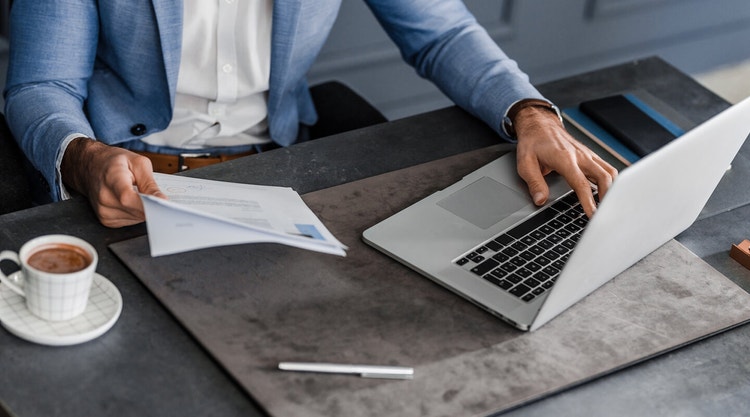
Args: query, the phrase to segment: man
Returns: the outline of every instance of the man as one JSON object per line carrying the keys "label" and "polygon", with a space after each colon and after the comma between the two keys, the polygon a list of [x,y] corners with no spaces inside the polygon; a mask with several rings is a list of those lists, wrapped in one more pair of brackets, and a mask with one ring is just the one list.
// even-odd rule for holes
{"label": "man", "polygon": [[[15,0],[11,14],[10,62],[5,93],[7,121],[22,150],[47,182],[52,200],[67,198],[69,188],[87,196],[102,224],[115,228],[144,221],[143,209],[137,191],[162,196],[153,178],[151,160],[142,154],[174,155],[188,151],[241,155],[270,141],[286,147],[302,137],[300,128],[316,123],[316,114],[304,76],[326,39],[338,11],[341,0],[146,0]],[[455,103],[486,122],[505,140],[518,140],[518,169],[537,205],[545,202],[549,194],[543,176],[554,170],[564,176],[579,196],[588,215],[596,211],[590,181],[596,184],[603,197],[617,171],[567,135],[553,107],[528,83],[528,78],[492,41],[459,0],[365,0],[405,58],[423,76],[435,82]]]}

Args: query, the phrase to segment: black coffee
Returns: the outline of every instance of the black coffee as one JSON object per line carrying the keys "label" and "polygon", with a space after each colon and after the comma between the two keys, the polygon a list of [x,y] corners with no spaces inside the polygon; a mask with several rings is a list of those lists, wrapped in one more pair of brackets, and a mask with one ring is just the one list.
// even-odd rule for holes
{"label": "black coffee", "polygon": [[27,264],[35,269],[46,272],[62,274],[76,272],[84,269],[90,265],[93,261],[89,253],[84,249],[74,245],[62,243],[54,243],[40,246],[28,259]]}

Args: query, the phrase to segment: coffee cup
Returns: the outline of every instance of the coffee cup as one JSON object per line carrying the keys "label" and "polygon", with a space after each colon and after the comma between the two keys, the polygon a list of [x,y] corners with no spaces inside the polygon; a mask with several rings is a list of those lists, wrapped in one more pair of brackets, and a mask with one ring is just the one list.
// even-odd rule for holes
{"label": "coffee cup", "polygon": [[66,235],[45,235],[33,239],[25,243],[17,253],[9,250],[0,252],[0,260],[11,260],[20,266],[21,272],[8,276],[0,270],[0,281],[13,291],[25,298],[26,306],[30,312],[42,319],[52,321],[62,321],[71,319],[81,314],[86,308],[92,282],[98,262],[98,254],[92,245],[79,238]]}

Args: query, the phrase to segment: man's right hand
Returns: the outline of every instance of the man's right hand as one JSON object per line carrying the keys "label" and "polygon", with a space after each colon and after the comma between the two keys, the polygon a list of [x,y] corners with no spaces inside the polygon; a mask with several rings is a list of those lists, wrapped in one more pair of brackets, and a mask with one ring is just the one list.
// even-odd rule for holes
{"label": "man's right hand", "polygon": [[63,157],[61,168],[62,180],[65,185],[87,196],[97,216],[103,225],[114,228],[136,224],[145,221],[143,206],[138,193],[151,194],[159,197],[166,198],[154,180],[151,161],[145,157],[121,148],[110,146],[88,138],[76,138],[68,146]]}

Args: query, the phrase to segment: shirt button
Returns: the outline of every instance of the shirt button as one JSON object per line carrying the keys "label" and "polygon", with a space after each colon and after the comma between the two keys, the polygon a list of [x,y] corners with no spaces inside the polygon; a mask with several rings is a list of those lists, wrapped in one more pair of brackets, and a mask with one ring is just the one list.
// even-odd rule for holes
{"label": "shirt button", "polygon": [[233,66],[230,64],[224,64],[222,67],[223,72],[226,73],[231,73],[233,70]]}
{"label": "shirt button", "polygon": [[143,124],[139,123],[132,126],[130,130],[131,134],[138,136],[140,136],[146,133],[146,126]]}
{"label": "shirt button", "polygon": [[222,117],[225,115],[226,111],[226,106],[221,105],[217,105],[215,106],[210,106],[209,110],[208,112],[210,116],[215,117]]}

